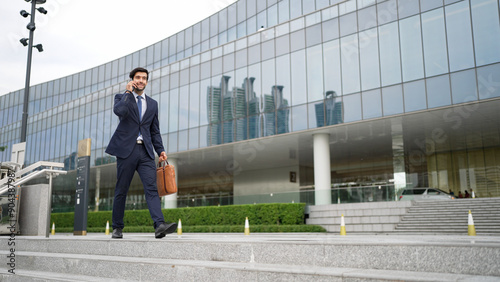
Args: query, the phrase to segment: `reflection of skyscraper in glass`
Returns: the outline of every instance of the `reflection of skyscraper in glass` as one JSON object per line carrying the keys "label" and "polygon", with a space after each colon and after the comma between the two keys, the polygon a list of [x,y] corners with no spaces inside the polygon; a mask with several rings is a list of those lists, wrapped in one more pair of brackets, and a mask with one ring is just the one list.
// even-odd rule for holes
{"label": "reflection of skyscraper in glass", "polygon": [[245,84],[247,80],[245,79],[244,83],[243,83],[242,87],[234,87],[232,93],[233,91],[234,103],[234,111],[235,109],[234,115],[236,119],[235,124],[235,141],[247,140],[247,106],[246,99]]}
{"label": "reflection of skyscraper in glass", "polygon": [[209,108],[207,111],[208,115],[208,119],[210,124],[210,130],[208,134],[208,137],[210,144],[221,144],[223,131],[221,123],[222,123],[225,114],[223,110],[224,104],[226,103],[225,100],[228,87],[228,82],[230,77],[226,76],[222,76],[221,81],[219,87],[210,86],[208,89],[207,98],[208,99],[207,104]]}
{"label": "reflection of skyscraper in glass", "polygon": [[277,134],[285,133],[290,132],[289,120],[290,114],[290,110],[288,106],[288,101],[285,99],[283,99],[283,86],[277,85],[272,87],[272,93],[274,100],[276,110],[277,120]]}
{"label": "reflection of skyscraper in glass", "polygon": [[271,94],[265,94],[263,98],[258,97],[254,91],[253,86],[255,79],[254,77],[245,78],[241,87],[233,87],[230,91],[229,86],[230,76],[222,76],[219,87],[210,86],[207,90],[207,104],[209,108],[207,112],[210,124],[210,130],[208,134],[208,140],[210,144],[220,144],[283,133],[289,132],[289,120],[290,112],[287,100],[283,99],[283,86],[273,86],[271,89]]}
{"label": "reflection of skyscraper in glass", "polygon": [[256,95],[253,88],[253,84],[255,80],[255,77],[245,78],[244,87],[246,92],[246,96],[248,108],[248,139],[256,138],[260,137],[260,125],[259,121],[260,107],[260,99]]}
{"label": "reflection of skyscraper in glass", "polygon": [[342,101],[336,101],[342,99],[337,96],[335,91],[327,91],[323,103],[315,104],[316,116],[317,122],[317,126],[320,127],[327,125],[331,125],[343,123],[342,112]]}

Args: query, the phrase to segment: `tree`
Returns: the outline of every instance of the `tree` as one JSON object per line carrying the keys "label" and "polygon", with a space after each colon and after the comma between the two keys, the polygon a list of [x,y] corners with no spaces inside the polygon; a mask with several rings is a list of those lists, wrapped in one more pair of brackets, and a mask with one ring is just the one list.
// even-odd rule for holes
{"label": "tree", "polygon": [[7,146],[0,146],[0,152],[2,152],[6,150],[7,148]]}

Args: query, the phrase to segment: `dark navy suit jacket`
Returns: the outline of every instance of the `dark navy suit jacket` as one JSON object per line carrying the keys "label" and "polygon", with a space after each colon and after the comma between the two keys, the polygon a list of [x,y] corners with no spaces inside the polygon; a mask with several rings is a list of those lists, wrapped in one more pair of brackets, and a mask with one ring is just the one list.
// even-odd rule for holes
{"label": "dark navy suit jacket", "polygon": [[123,94],[116,94],[114,100],[114,113],[118,116],[120,121],[106,149],[106,153],[121,158],[127,158],[133,151],[140,129],[146,150],[151,159],[154,159],[154,150],[159,156],[164,150],[162,140],[159,128],[158,111],[158,102],[148,96],[146,97],[147,107],[146,111],[141,121],[139,121],[139,113],[137,103],[133,94],[127,93]]}

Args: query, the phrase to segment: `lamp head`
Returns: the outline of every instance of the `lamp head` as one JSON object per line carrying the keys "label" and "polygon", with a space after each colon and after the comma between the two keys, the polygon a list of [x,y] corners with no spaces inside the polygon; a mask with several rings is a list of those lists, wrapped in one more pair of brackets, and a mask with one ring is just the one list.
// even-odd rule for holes
{"label": "lamp head", "polygon": [[33,31],[37,28],[36,27],[35,24],[30,22],[26,27],[28,30]]}
{"label": "lamp head", "polygon": [[38,11],[43,14],[47,14],[47,10],[46,10],[42,7],[37,8]]}
{"label": "lamp head", "polygon": [[25,18],[30,14],[26,11],[25,10],[21,10],[20,12],[21,16],[23,16]]}
{"label": "lamp head", "polygon": [[32,47],[36,48],[39,52],[43,52],[43,48],[42,44],[38,44]]}
{"label": "lamp head", "polygon": [[20,41],[21,42],[23,46],[27,46],[28,44],[28,38],[24,38],[20,39]]}

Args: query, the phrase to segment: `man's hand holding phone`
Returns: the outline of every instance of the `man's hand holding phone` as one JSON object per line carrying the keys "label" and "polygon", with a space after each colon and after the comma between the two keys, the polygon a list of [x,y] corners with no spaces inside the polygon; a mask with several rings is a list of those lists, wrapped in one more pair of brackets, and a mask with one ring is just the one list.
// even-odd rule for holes
{"label": "man's hand holding phone", "polygon": [[129,81],[126,86],[126,90],[130,91],[131,92],[135,91],[136,89],[136,85],[134,81]]}

